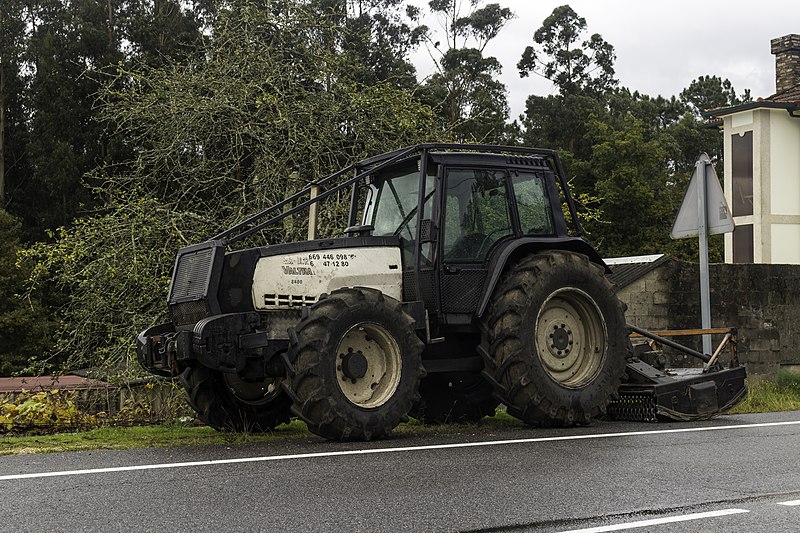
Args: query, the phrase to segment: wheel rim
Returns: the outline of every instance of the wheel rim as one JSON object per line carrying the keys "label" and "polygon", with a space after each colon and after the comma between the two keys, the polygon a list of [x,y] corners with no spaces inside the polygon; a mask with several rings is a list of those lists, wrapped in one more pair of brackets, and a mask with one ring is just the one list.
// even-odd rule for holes
{"label": "wheel rim", "polygon": [[396,340],[383,326],[372,323],[360,323],[349,329],[342,338],[337,348],[336,364],[337,382],[344,395],[351,403],[366,409],[376,408],[386,403],[395,393],[400,382],[402,366],[400,350]]}
{"label": "wheel rim", "polygon": [[280,378],[269,377],[263,380],[244,380],[238,374],[232,373],[223,373],[223,379],[228,389],[237,400],[245,404],[252,405],[263,405],[269,403],[281,393]]}
{"label": "wheel rim", "polygon": [[565,288],[553,292],[541,307],[536,324],[536,341],[538,357],[549,377],[566,388],[580,388],[593,380],[598,374],[606,356],[607,334],[605,320],[597,305],[589,295],[577,288]]}

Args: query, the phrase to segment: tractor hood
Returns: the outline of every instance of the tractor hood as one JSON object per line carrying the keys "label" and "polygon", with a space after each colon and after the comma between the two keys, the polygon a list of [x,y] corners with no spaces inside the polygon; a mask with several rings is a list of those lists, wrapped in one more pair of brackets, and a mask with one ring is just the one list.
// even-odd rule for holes
{"label": "tractor hood", "polygon": [[300,250],[261,257],[255,267],[252,286],[252,299],[254,308],[258,310],[278,309],[314,304],[320,295],[340,288],[362,286],[374,288],[398,301],[402,301],[402,275],[401,252],[399,246],[366,246],[319,248],[312,250]]}

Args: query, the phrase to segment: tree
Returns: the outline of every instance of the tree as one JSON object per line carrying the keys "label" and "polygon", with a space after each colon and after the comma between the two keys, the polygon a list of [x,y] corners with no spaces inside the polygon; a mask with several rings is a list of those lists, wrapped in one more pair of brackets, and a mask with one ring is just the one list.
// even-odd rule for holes
{"label": "tree", "polygon": [[589,121],[590,135],[595,141],[591,162],[593,170],[597,173],[596,194],[602,199],[600,207],[603,212],[603,221],[591,228],[593,238],[597,240],[600,253],[607,257],[648,253],[661,253],[669,243],[669,229],[672,223],[673,207],[680,200],[683,191],[676,191],[670,180],[667,151],[659,139],[645,140],[642,122],[631,116],[627,116],[618,130],[598,120]]}
{"label": "tree", "polygon": [[721,107],[728,107],[751,101],[750,90],[746,89],[741,95],[737,94],[729,79],[722,79],[716,76],[703,75],[692,81],[689,86],[680,93],[680,99],[696,117],[700,118],[702,112]]}
{"label": "tree", "polygon": [[0,278],[0,376],[8,376],[27,367],[29,359],[38,355],[46,348],[49,336],[47,324],[41,305],[36,297],[23,297],[25,290],[24,284],[29,272],[28,265],[18,262],[17,253],[20,247],[20,223],[8,214],[4,209],[0,209],[0,270],[3,274]]}
{"label": "tree", "polygon": [[589,163],[594,145],[586,126],[591,119],[608,121],[609,101],[617,82],[614,78],[613,62],[615,58],[613,47],[598,34],[594,34],[587,39],[582,38],[587,28],[586,20],[566,5],[555,8],[533,35],[536,46],[527,46],[517,66],[522,77],[535,73],[553,81],[560,93],[546,97],[535,95],[529,96],[522,121],[523,139],[526,144],[561,150],[566,168],[578,193],[593,195],[596,175]]}
{"label": "tree", "polygon": [[[75,38],[75,14],[62,2],[55,0],[43,0],[28,13],[31,32],[27,48],[27,61],[31,71],[27,89],[26,102],[31,110],[29,125],[30,134],[26,148],[31,173],[20,192],[19,202],[27,207],[22,214],[28,227],[37,229],[37,237],[42,238],[45,229],[68,224],[83,205],[91,199],[81,185],[82,176],[97,162],[99,151],[95,140],[97,127],[91,120],[91,94],[97,87],[82,75],[85,69],[83,58],[78,53],[78,42]],[[39,209],[28,208],[38,203]]]}
{"label": "tree", "polygon": [[431,11],[439,17],[444,34],[444,45],[429,34],[430,51],[437,71],[422,85],[423,99],[437,109],[445,128],[450,128],[458,139],[491,142],[501,141],[505,138],[506,120],[509,113],[505,85],[496,80],[503,68],[495,57],[484,57],[483,53],[488,43],[497,36],[502,28],[514,15],[510,10],[494,3],[480,7],[481,0],[470,1],[470,9],[465,15],[463,2],[459,0],[430,0],[429,5]]}
{"label": "tree", "polygon": [[390,81],[408,90],[413,90],[416,86],[415,68],[408,58],[421,42],[428,29],[419,22],[420,8],[406,4],[405,0],[360,0],[356,1],[334,0],[312,0],[308,5],[329,21],[334,34],[327,37],[332,47],[347,55],[359,72],[356,78],[360,83],[371,84],[382,81]]}
{"label": "tree", "polygon": [[202,33],[203,7],[182,2],[178,0],[150,0],[145,2],[137,1],[129,1],[120,9],[119,18],[120,29],[129,44],[129,60],[152,66],[161,66],[171,59],[183,59],[196,54],[203,37]]}
{"label": "tree", "polygon": [[10,114],[7,110],[13,106],[15,102],[19,107],[19,96],[21,92],[20,68],[24,42],[25,26],[23,19],[23,4],[17,0],[6,0],[0,6],[0,208],[4,209],[7,203],[6,182],[6,132],[14,129],[9,122]]}
{"label": "tree", "polygon": [[[38,262],[32,278],[35,286],[53,282],[69,297],[58,314],[65,318],[58,328],[56,354],[70,354],[66,366],[96,366],[123,368],[132,359],[133,339],[138,332],[166,318],[164,301],[176,248],[201,240],[282,199],[308,183],[364,156],[430,139],[436,135],[431,111],[389,83],[361,84],[353,78],[360,76],[349,57],[329,48],[320,35],[340,37],[335,26],[301,3],[287,3],[284,10],[266,11],[251,3],[218,13],[213,32],[200,54],[157,67],[121,68],[100,93],[97,118],[130,149],[131,159],[101,165],[90,177],[108,203],[93,216],[80,219],[72,227],[59,230],[54,243],[36,245],[27,254]],[[303,215],[254,236],[250,244],[285,242],[305,235]],[[322,211],[320,226],[333,235],[345,228],[347,198],[333,196]]]}
{"label": "tree", "polygon": [[586,20],[578,15],[570,6],[564,5],[554,9],[534,34],[533,39],[537,46],[527,46],[517,66],[522,78],[533,72],[552,81],[558,88],[561,95],[584,93],[599,95],[604,94],[616,86],[613,64],[615,57],[613,46],[606,42],[599,33],[592,34],[588,39],[581,41],[587,27]]}

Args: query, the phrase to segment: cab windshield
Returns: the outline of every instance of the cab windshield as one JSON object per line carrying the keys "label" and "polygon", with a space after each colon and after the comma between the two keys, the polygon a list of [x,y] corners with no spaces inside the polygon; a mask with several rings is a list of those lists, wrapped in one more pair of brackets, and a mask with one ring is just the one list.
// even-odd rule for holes
{"label": "cab windshield", "polygon": [[[373,235],[379,236],[396,235],[408,240],[414,240],[416,236],[419,178],[419,172],[414,165],[401,171],[378,176],[370,186],[371,192],[365,211],[365,218],[364,223],[374,227]],[[425,211],[429,215],[433,194],[434,180],[426,180]]]}

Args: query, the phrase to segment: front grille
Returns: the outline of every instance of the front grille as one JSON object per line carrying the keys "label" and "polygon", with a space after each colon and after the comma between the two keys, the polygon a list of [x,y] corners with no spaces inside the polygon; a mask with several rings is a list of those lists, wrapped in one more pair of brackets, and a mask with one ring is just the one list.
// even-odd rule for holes
{"label": "front grille", "polygon": [[214,248],[208,248],[184,254],[178,259],[174,275],[170,297],[171,301],[186,299],[198,299],[206,296],[210,274],[213,263]]}
{"label": "front grille", "polygon": [[180,326],[194,324],[200,320],[207,317],[211,314],[207,304],[205,300],[194,301],[171,305],[170,310],[172,321],[175,326]]}

